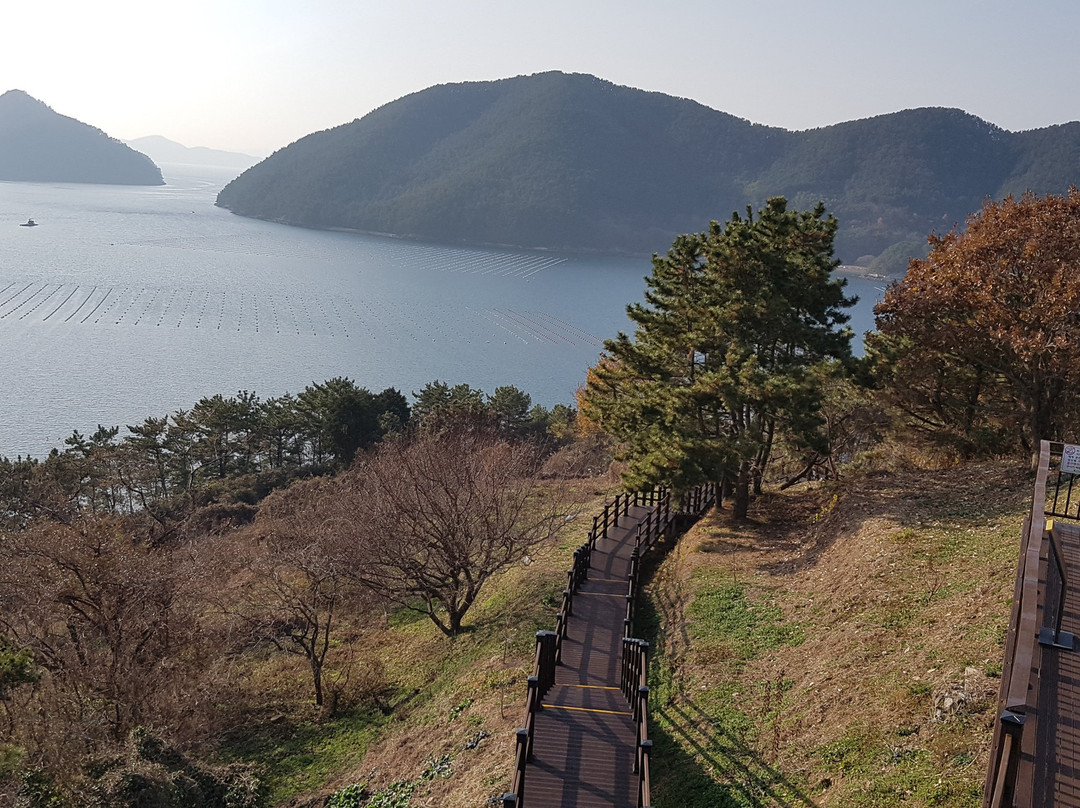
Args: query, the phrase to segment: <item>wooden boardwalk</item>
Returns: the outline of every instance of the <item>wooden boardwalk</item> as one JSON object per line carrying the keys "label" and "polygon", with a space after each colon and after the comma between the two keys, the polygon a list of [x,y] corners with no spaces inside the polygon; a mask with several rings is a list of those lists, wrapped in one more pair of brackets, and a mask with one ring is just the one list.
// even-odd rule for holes
{"label": "wooden boardwalk", "polygon": [[676,510],[668,490],[617,495],[594,520],[587,542],[576,550],[554,630],[538,632],[533,674],[529,676],[524,725],[516,734],[512,790],[501,795],[503,808],[648,808],[651,801],[648,665],[649,643],[631,637],[635,600],[641,584],[640,559],[662,538],[673,540],[679,526],[687,526],[715,504],[717,492],[716,484],[704,484],[683,493]]}
{"label": "wooden boardwalk", "polygon": [[597,539],[587,580],[583,582],[575,595],[555,679],[535,717],[533,758],[526,766],[524,804],[531,808],[636,808],[639,782],[634,770],[637,730],[630,706],[619,688],[628,574],[638,525],[652,508],[632,505],[606,539]]}
{"label": "wooden boardwalk", "polygon": [[[1038,700],[1036,708],[1028,713],[1028,722],[1035,722],[1035,744],[1030,755],[1022,759],[1021,766],[1032,766],[1033,795],[1031,806],[1063,808],[1080,808],[1080,653],[1058,649],[1045,649],[1041,656],[1038,678]],[[1071,581],[1080,581],[1080,525],[1056,522],[1053,527],[1068,565],[1068,576]],[[1065,594],[1062,629],[1080,637],[1080,593],[1075,588]]]}
{"label": "wooden boardwalk", "polygon": [[1063,453],[1067,446],[1042,442],[1030,517],[1025,520],[1005,652],[999,701],[1000,717],[995,729],[983,799],[983,808],[1080,808],[1080,511],[1080,473],[1064,467]]}

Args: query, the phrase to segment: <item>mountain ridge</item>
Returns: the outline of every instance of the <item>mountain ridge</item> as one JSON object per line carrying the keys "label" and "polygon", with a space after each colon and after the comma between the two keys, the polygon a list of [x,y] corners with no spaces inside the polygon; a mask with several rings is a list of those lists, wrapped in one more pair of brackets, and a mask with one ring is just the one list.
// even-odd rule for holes
{"label": "mountain ridge", "polygon": [[93,183],[131,185],[164,185],[160,170],[151,159],[97,128],[56,112],[44,103],[21,90],[10,90],[0,95],[0,181]]}
{"label": "mountain ridge", "polygon": [[151,135],[124,141],[129,147],[147,155],[157,163],[171,163],[229,168],[245,169],[257,163],[261,158],[242,153],[222,150],[201,146],[190,147],[160,135]]}
{"label": "mountain ridge", "polygon": [[924,107],[797,132],[751,122],[687,99],[620,86],[593,76],[552,72],[492,81],[437,85],[393,101],[347,124],[307,135],[249,169],[222,190],[217,204],[239,214],[301,226],[389,233],[428,240],[580,251],[648,253],[664,251],[677,233],[696,231],[778,194],[805,208],[822,201],[840,219],[837,252],[848,261],[881,253],[898,242],[925,241],[928,232],[947,230],[978,208],[984,198],[1026,191],[1061,193],[1080,180],[1080,123],[1014,134],[959,109]]}

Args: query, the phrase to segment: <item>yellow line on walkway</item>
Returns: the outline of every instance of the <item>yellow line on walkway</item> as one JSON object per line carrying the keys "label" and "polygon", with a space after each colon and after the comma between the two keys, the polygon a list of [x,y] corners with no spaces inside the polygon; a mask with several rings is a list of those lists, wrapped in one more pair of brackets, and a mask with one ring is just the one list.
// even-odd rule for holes
{"label": "yellow line on walkway", "polygon": [[546,704],[542,704],[542,709],[556,709],[588,712],[605,714],[622,715],[633,715],[628,711],[618,711],[568,706]]}
{"label": "yellow line on walkway", "polygon": [[586,579],[586,582],[592,582],[615,583],[626,583],[628,579],[600,579],[591,577]]}
{"label": "yellow line on walkway", "polygon": [[614,690],[620,690],[620,687],[610,686],[597,686],[577,684],[570,684],[556,683],[554,687],[578,688],[591,689]]}
{"label": "yellow line on walkway", "polygon": [[586,596],[618,597],[621,598],[627,597],[625,593],[620,594],[614,593],[597,593],[580,591],[573,597]]}

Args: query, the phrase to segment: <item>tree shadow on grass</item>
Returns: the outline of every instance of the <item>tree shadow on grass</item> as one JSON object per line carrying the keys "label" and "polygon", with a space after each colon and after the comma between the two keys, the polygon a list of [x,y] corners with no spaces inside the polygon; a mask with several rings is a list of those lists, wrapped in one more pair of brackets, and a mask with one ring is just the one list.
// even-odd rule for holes
{"label": "tree shadow on grass", "polygon": [[335,771],[359,761],[387,721],[386,715],[372,709],[355,709],[324,721],[311,721],[278,716],[251,723],[226,734],[218,751],[225,762],[255,763],[262,772],[261,776],[275,800],[283,799],[303,790],[320,787]]}
{"label": "tree shadow on grass", "polygon": [[[652,663],[655,675],[661,680],[651,682],[657,706],[652,708],[649,732],[654,744],[650,769],[652,808],[817,808],[800,784],[769,764],[718,716],[709,713],[664,679],[658,659]],[[636,636],[647,638],[656,647],[664,648],[673,640],[683,649],[691,644],[684,620],[676,619],[679,605],[668,601],[664,587],[657,587],[639,601],[635,618]],[[644,558],[642,570],[643,580],[651,584],[659,564],[672,545],[665,543]],[[676,637],[665,637],[665,628],[670,628],[674,620]],[[659,706],[667,698],[669,703]]]}
{"label": "tree shadow on grass", "polygon": [[660,707],[653,714],[654,720],[650,729],[654,742],[651,771],[653,785],[653,808],[773,808],[815,808],[816,804],[799,785],[763,760],[759,754],[690,699]]}

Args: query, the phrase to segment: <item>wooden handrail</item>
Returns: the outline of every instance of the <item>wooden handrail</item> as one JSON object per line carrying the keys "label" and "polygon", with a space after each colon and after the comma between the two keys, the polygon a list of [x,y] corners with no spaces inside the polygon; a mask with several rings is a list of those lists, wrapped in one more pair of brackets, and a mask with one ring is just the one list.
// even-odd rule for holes
{"label": "wooden handrail", "polygon": [[[1070,475],[1064,507],[1059,506],[1062,473],[1059,466],[1052,503],[1047,496],[1051,457],[1062,454],[1063,445],[1042,440],[1030,514],[1024,521],[1011,616],[1006,643],[999,700],[1001,711],[995,728],[983,798],[984,808],[1001,808],[1030,805],[1034,790],[1033,767],[1020,765],[1022,747],[1035,745],[1037,741],[1026,728],[1028,714],[1038,705],[1038,678],[1044,648],[1074,648],[1072,635],[1060,631],[1065,599],[1070,584],[1057,533],[1047,525],[1047,515],[1077,519],[1080,515],[1070,515],[1073,479]],[[1056,568],[1060,584],[1053,625],[1046,625],[1048,609],[1040,576],[1044,549],[1048,564],[1047,575]]]}

